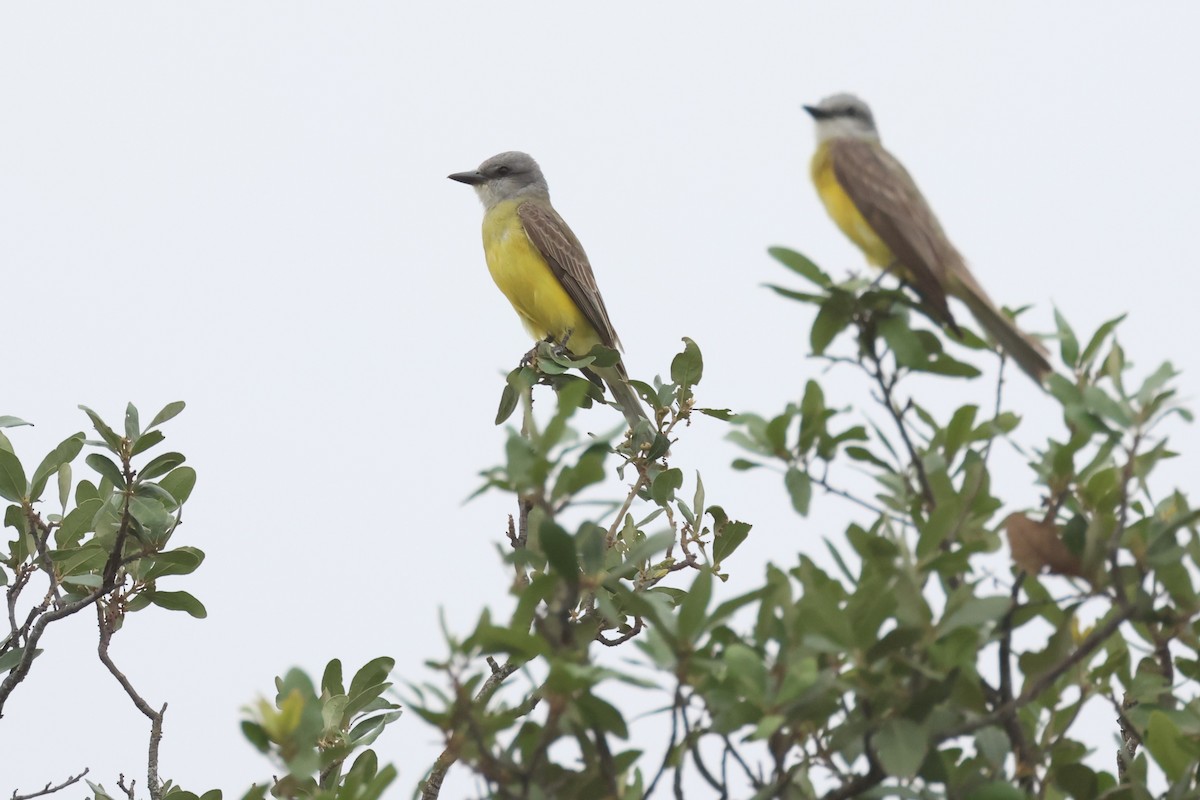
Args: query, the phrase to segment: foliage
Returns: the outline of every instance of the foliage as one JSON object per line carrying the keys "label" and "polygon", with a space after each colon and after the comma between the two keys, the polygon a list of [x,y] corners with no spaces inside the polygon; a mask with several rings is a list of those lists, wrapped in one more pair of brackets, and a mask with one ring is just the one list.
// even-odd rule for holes
{"label": "foliage", "polygon": [[[703,500],[702,487],[684,504],[682,470],[568,430],[580,400],[565,390],[546,430],[511,431],[504,464],[486,472],[486,489],[511,493],[520,511],[509,535],[517,610],[502,624],[486,613],[439,665],[447,685],[414,687],[413,711],[443,730],[448,747],[421,792],[433,798],[450,763],[472,770],[493,797],[640,797],[688,787],[686,796],[823,797],[1150,797],[1150,762],[1161,768],[1174,796],[1194,796],[1200,748],[1200,707],[1186,679],[1196,675],[1196,516],[1181,493],[1152,490],[1152,473],[1170,453],[1160,427],[1166,417],[1190,415],[1175,404],[1169,364],[1135,385],[1115,332],[1120,319],[1105,324],[1083,345],[1061,317],[1056,338],[1067,373],[1051,377],[1045,403],[1062,411],[1062,433],[1034,446],[1015,439],[1022,418],[1004,405],[1003,376],[991,387],[970,355],[992,349],[980,336],[965,330],[954,346],[908,293],[856,278],[838,283],[799,253],[776,248],[772,254],[813,288],[773,290],[815,309],[809,342],[813,356],[864,382],[871,404],[832,397],[819,379],[808,380],[801,397],[773,415],[738,415],[728,435],[747,452],[734,467],[778,476],[797,513],[808,517],[821,497],[850,502],[860,516],[840,537],[826,536],[828,570],[810,553],[794,564],[769,564],[761,586],[718,603],[729,554],[751,529]],[[997,445],[1025,455],[1025,475],[1011,478],[1041,488],[1041,509],[1031,516],[993,494],[990,466]],[[628,495],[566,524],[580,489],[600,480],[602,463],[615,456],[634,482]],[[926,407],[906,389],[919,374],[984,397],[944,413]],[[689,411],[678,384],[641,388],[653,400],[658,427],[670,438]],[[1090,759],[1080,711],[1098,701],[1114,719],[1111,752]],[[635,717],[622,686],[648,686],[658,719]],[[1007,576],[993,573],[1003,529],[1020,560]],[[615,665],[603,646],[628,642],[636,650]],[[691,527],[701,517],[713,520],[709,532]],[[520,670],[521,684],[499,688]]]}
{"label": "foliage", "polygon": [[[704,362],[698,345],[686,338],[665,379],[633,384],[653,416],[624,435],[580,433],[616,416],[596,406],[604,394],[585,369],[616,361],[603,347],[579,359],[545,343],[505,382],[496,423],[509,423],[501,462],[484,471],[478,493],[501,493],[514,503],[502,556],[511,572],[512,613],[483,612],[464,635],[447,632],[447,651],[423,681],[407,675],[408,710],[441,733],[445,748],[415,790],[423,798],[439,797],[450,769],[468,773],[484,796],[503,798],[779,797],[1086,798],[1200,797],[1200,707],[1193,682],[1200,672],[1197,520],[1185,494],[1158,487],[1158,466],[1171,457],[1164,422],[1191,417],[1178,403],[1171,365],[1137,376],[1118,340],[1119,317],[1083,339],[1059,316],[1054,337],[1062,364],[1032,408],[1015,411],[1006,400],[1004,369],[980,369],[993,348],[971,330],[948,335],[906,290],[855,277],[838,282],[799,253],[775,247],[773,256],[806,284],[771,289],[813,311],[801,393],[771,413],[731,413],[698,405]],[[128,614],[152,604],[204,614],[198,600],[157,585],[197,568],[203,555],[192,547],[168,547],[195,479],[177,453],[137,459],[162,439],[157,426],[183,407],[174,403],[143,432],[131,405],[122,437],[88,411],[100,438],[85,462],[99,478],[72,486],[71,467],[85,445],[82,434],[68,438],[29,475],[0,435],[0,494],[11,503],[4,522],[18,534],[0,571],[12,599],[38,578],[52,588],[0,648],[0,705],[30,669],[40,632],[67,608],[98,607],[103,645]],[[364,665],[345,688],[338,660],[316,682],[296,669],[276,680],[276,698],[249,707],[242,732],[272,763],[278,776],[244,795],[329,800],[373,800],[394,784],[397,770],[369,748],[401,711],[390,695],[390,658]],[[728,422],[728,437],[741,452],[732,466],[781,489],[807,528],[801,555],[758,566],[740,557],[747,538],[778,535],[709,498],[699,472],[672,464],[697,413]],[[151,766],[149,796],[206,800],[159,779]],[[50,478],[58,478],[60,514],[42,510]],[[835,511],[853,518],[839,534],[822,519]],[[1111,730],[1083,730],[1099,705]],[[1032,413],[1052,432],[1042,440],[1021,418]],[[733,574],[749,591],[726,591]],[[553,406],[534,414],[534,395]]]}

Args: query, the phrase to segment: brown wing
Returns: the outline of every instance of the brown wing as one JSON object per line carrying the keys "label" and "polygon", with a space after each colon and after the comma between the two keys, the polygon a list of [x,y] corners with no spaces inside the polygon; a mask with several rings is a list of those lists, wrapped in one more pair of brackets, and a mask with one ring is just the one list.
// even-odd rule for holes
{"label": "brown wing", "polygon": [[543,256],[566,291],[599,335],[603,345],[621,350],[621,344],[610,320],[584,249],[566,223],[548,204],[526,201],[518,207],[517,212],[527,235]]}
{"label": "brown wing", "polygon": [[872,229],[888,247],[924,299],[952,328],[957,329],[947,303],[947,276],[962,259],[946,237],[932,211],[904,167],[878,144],[865,141],[842,139],[831,142],[829,152],[836,179]]}

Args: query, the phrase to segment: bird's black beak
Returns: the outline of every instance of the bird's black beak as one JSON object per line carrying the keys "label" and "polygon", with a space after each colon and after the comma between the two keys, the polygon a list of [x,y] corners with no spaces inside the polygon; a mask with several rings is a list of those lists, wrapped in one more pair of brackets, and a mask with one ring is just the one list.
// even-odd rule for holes
{"label": "bird's black beak", "polygon": [[487,179],[478,171],[470,171],[451,174],[447,177],[452,180],[474,186],[484,183]]}
{"label": "bird's black beak", "polygon": [[817,106],[803,105],[802,108],[812,117],[817,120],[829,118],[832,115],[827,111]]}

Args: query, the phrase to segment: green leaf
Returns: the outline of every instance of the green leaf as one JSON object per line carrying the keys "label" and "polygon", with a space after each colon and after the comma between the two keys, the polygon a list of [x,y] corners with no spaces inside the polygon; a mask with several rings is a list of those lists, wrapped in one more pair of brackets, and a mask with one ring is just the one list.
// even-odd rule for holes
{"label": "green leaf", "polygon": [[501,425],[510,417],[517,407],[519,402],[519,395],[510,382],[504,386],[494,422],[495,425]]}
{"label": "green leaf", "polygon": [[1064,317],[1056,308],[1054,313],[1060,344],[1061,355],[1065,364],[1075,366],[1079,357],[1079,345],[1076,336]]}
{"label": "green leaf", "polygon": [[[24,647],[16,647],[0,656],[0,673],[6,673],[12,670],[20,661],[24,652]],[[41,654],[42,650],[39,649],[34,651],[34,658]]]}
{"label": "green leaf", "polygon": [[394,659],[386,656],[374,658],[357,671],[353,677],[347,694],[351,701],[351,706],[361,706],[366,704],[362,700],[367,697],[373,698],[381,694],[383,690],[375,691],[373,687],[386,683],[395,665]]}
{"label": "green leaf", "polygon": [[0,428],[4,428],[24,426],[32,426],[32,423],[27,422],[14,416],[6,415],[0,415]]}
{"label": "green leaf", "polygon": [[135,456],[149,449],[164,440],[165,436],[159,431],[149,431],[139,436],[131,450],[131,455]]}
{"label": "green leaf", "polygon": [[79,408],[85,412],[92,422],[95,429],[101,436],[105,443],[115,452],[120,451],[120,438],[116,434],[96,413],[86,406],[80,405]]}
{"label": "green leaf", "polygon": [[185,461],[185,455],[175,452],[167,452],[159,455],[146,464],[139,472],[139,477],[143,480],[150,480],[166,474],[180,465]]}
{"label": "green leaf", "polygon": [[922,371],[930,373],[952,377],[974,378],[982,374],[979,369],[972,365],[955,359],[945,354],[941,354],[931,362],[922,366]]}
{"label": "green leaf", "polygon": [[252,745],[262,753],[267,753],[270,748],[270,739],[268,735],[261,725],[245,719],[241,724],[242,733]]}
{"label": "green leaf", "polygon": [[0,450],[0,496],[7,500],[18,503],[25,497],[29,489],[22,466],[18,458],[12,453],[6,450]]}
{"label": "green leaf", "polygon": [[200,601],[186,591],[174,591],[170,592],[154,591],[150,599],[153,604],[168,610],[184,611],[198,619],[204,619],[207,615],[206,609]]}
{"label": "green leaf", "polygon": [[1000,596],[992,597],[970,598],[960,606],[946,615],[938,626],[940,633],[944,635],[960,627],[968,627],[975,628],[985,623],[997,621],[1005,615],[1011,606],[1011,598]]}
{"label": "green leaf", "polygon": [[695,578],[690,589],[685,596],[679,610],[677,631],[681,640],[695,643],[702,628],[706,613],[712,594],[712,573],[706,569],[702,569]]}
{"label": "green leaf", "polygon": [[618,737],[625,738],[629,736],[627,725],[621,712],[612,705],[591,693],[584,693],[573,702],[590,729],[596,729],[612,733]]}
{"label": "green leaf", "polygon": [[945,455],[947,462],[952,462],[959,449],[966,441],[968,436],[972,430],[978,407],[974,405],[966,405],[957,409],[946,428]]}
{"label": "green leaf", "polygon": [[685,388],[697,385],[701,380],[703,369],[703,363],[700,350],[693,340],[683,336],[684,350],[675,356],[671,364],[671,378],[673,382]]}
{"label": "green leaf", "polygon": [[772,283],[765,283],[764,286],[779,295],[786,298],[815,305],[819,305],[827,299],[827,296],[792,290]]}
{"label": "green leaf", "polygon": [[97,498],[93,497],[77,503],[76,507],[65,516],[59,528],[54,531],[56,547],[63,549],[71,548],[77,546],[84,535],[93,530],[93,524],[97,514],[103,506],[103,502]]}
{"label": "green leaf", "polygon": [[836,336],[851,323],[851,310],[850,305],[844,294],[839,293],[831,296],[820,308],[813,323],[810,333],[810,347],[814,355],[821,355]]}
{"label": "green leaf", "polygon": [[149,564],[142,576],[142,580],[151,580],[170,575],[184,575],[192,573],[201,565],[205,556],[203,552],[193,547],[184,547],[158,554],[146,560]]}
{"label": "green leaf", "polygon": [[132,403],[128,403],[125,415],[125,431],[126,437],[131,441],[136,440],[139,436],[141,432],[138,410]]}
{"label": "green leaf", "polygon": [[832,284],[830,277],[826,274],[813,262],[801,253],[783,247],[776,246],[768,248],[768,253],[776,260],[794,272],[823,288],[829,288]]}
{"label": "green leaf", "polygon": [[60,506],[65,510],[67,504],[69,500],[72,483],[72,469],[70,463],[65,463],[60,466],[58,470],[58,486]]}
{"label": "green leaf", "polygon": [[683,471],[678,468],[671,468],[660,473],[655,477],[651,485],[651,498],[660,505],[664,505],[674,499],[676,490],[683,486]]}
{"label": "green leaf", "polygon": [[171,494],[181,506],[188,499],[195,485],[196,479],[196,473],[193,468],[185,466],[174,469],[157,484]]}
{"label": "green leaf", "polygon": [[978,786],[964,796],[964,800],[1028,800],[1029,795],[1011,783],[996,781]]}
{"label": "green leaf", "polygon": [[1151,711],[1147,732],[1146,747],[1172,783],[1179,780],[1194,766],[1197,759],[1197,745],[1195,741],[1184,737],[1179,729],[1167,714],[1159,710]]}
{"label": "green leaf", "polygon": [[166,405],[153,419],[147,429],[148,430],[152,429],[176,416],[184,410],[186,404],[182,401],[174,401]]}
{"label": "green leaf", "polygon": [[739,547],[746,539],[752,527],[750,523],[729,519],[722,507],[713,505],[706,510],[714,518],[713,535],[713,556],[715,565],[719,565]]}
{"label": "green leaf", "polygon": [[889,316],[881,321],[878,326],[878,331],[894,355],[897,364],[911,368],[922,369],[929,363],[930,357],[917,334],[910,326],[907,320],[899,316]]}
{"label": "green leaf", "polygon": [[116,487],[126,487],[125,479],[119,467],[112,461],[101,453],[92,453],[87,456],[85,460],[87,464],[104,478],[106,478]]}
{"label": "green leaf", "polygon": [[1102,324],[1097,330],[1085,348],[1081,356],[1080,363],[1088,367],[1094,360],[1106,338],[1110,335],[1117,325],[1125,319],[1126,315],[1123,314]]}
{"label": "green leaf", "polygon": [[812,487],[811,480],[808,474],[794,467],[789,467],[785,475],[785,484],[795,510],[802,516],[807,516],[812,495]]}
{"label": "green leaf", "polygon": [[342,664],[340,660],[335,658],[328,662],[323,673],[320,685],[323,692],[330,696],[345,695],[343,680]]}
{"label": "green leaf", "polygon": [[574,495],[586,487],[602,482],[605,476],[604,462],[609,452],[608,444],[598,444],[586,449],[575,464],[563,467],[555,483],[552,497],[556,500]]}
{"label": "green leaf", "polygon": [[907,778],[915,777],[928,752],[928,736],[924,727],[911,720],[903,718],[894,718],[884,722],[872,740],[882,766],[889,775]]}
{"label": "green leaf", "polygon": [[[799,453],[808,453],[817,441],[827,430],[826,422],[827,418],[824,394],[820,385],[815,381],[810,379],[806,382],[805,389],[800,405],[800,430],[798,444]],[[786,450],[786,444],[782,442],[777,450]]]}
{"label": "green leaf", "polygon": [[549,564],[560,576],[564,578],[572,585],[576,585],[580,577],[580,570],[576,554],[574,538],[562,528],[548,518],[543,520],[539,530],[539,541]]}
{"label": "green leaf", "polygon": [[39,498],[50,476],[54,474],[62,465],[73,461],[82,449],[85,437],[83,433],[77,433],[62,442],[44,458],[34,473],[32,483],[31,498]]}

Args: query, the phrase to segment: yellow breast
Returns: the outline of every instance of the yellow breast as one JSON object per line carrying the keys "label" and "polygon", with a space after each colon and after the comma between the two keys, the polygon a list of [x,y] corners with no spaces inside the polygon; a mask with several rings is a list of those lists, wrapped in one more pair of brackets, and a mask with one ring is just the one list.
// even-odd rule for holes
{"label": "yellow breast", "polygon": [[881,240],[863,217],[837,180],[829,150],[829,142],[819,146],[811,161],[811,176],[818,193],[830,216],[847,237],[851,239],[865,254],[869,262],[880,267],[886,267],[892,264],[894,257],[887,245]]}
{"label": "yellow breast", "polygon": [[483,224],[483,242],[487,264],[494,282],[516,310],[527,330],[538,340],[550,336],[560,341],[570,332],[569,349],[576,353],[585,353],[599,342],[599,337],[567,293],[541,254],[526,234],[517,213],[520,201],[508,201],[495,206],[485,214]]}

